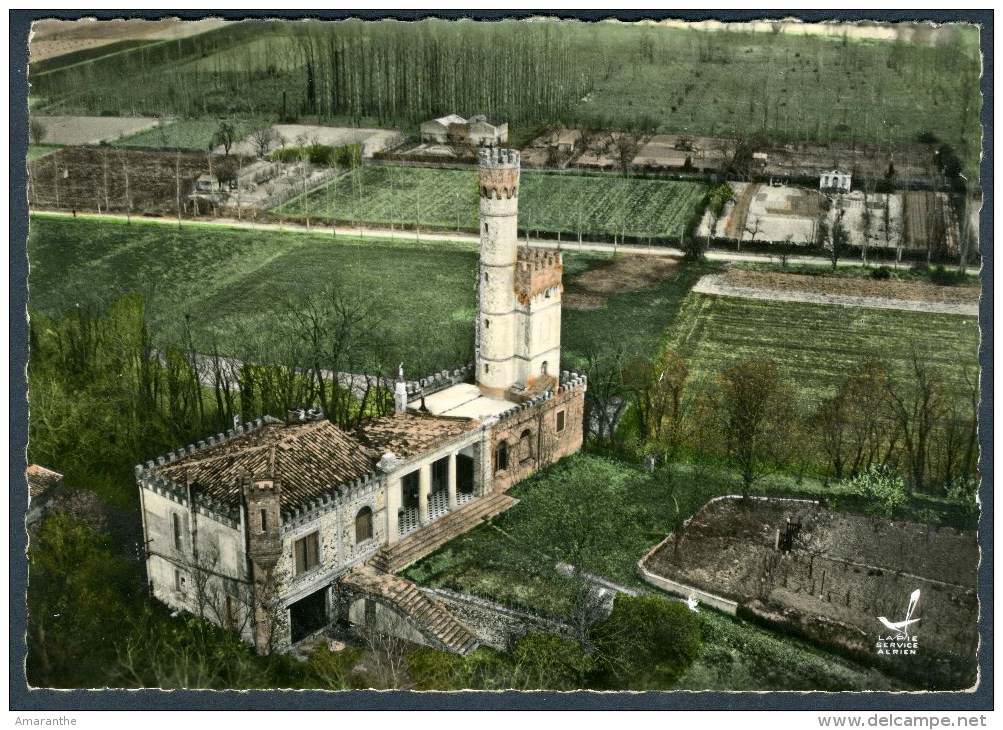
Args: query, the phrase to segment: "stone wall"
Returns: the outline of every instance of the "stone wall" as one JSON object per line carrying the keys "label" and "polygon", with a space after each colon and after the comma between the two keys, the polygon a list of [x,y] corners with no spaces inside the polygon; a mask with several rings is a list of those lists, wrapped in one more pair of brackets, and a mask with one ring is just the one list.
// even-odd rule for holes
{"label": "stone wall", "polygon": [[507,650],[520,638],[530,633],[548,633],[574,640],[574,634],[571,627],[556,621],[506,607],[479,597],[447,590],[421,587],[422,592],[445,605],[456,618],[475,634],[482,644],[501,650]]}
{"label": "stone wall", "polygon": [[[521,405],[502,415],[491,431],[493,460],[497,458],[498,447],[504,440],[508,450],[508,468],[503,470],[497,468],[496,460],[492,462],[494,488],[503,490],[541,469],[580,449],[583,441],[584,379],[569,378],[554,394]],[[558,431],[559,414],[563,414],[563,429]],[[528,432],[528,439],[522,436]]]}

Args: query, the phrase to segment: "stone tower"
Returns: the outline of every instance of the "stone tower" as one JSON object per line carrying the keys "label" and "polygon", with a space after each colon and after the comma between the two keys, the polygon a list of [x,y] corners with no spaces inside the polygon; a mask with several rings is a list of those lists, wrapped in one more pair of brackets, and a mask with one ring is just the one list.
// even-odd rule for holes
{"label": "stone tower", "polygon": [[253,608],[255,649],[261,654],[269,653],[274,642],[275,622],[271,605],[277,585],[275,570],[282,553],[280,497],[282,491],[280,481],[272,476],[274,472],[274,446],[269,458],[269,478],[255,479],[248,473],[241,478],[241,486],[246,509],[246,525],[247,553],[251,566],[254,599]]}
{"label": "stone tower", "polygon": [[559,371],[560,349],[560,315],[562,263],[560,253],[519,247],[517,237],[518,197],[520,170],[519,154],[516,150],[487,148],[479,152],[480,224],[480,255],[476,333],[476,382],[489,394],[502,395],[511,390],[517,393],[550,381]]}

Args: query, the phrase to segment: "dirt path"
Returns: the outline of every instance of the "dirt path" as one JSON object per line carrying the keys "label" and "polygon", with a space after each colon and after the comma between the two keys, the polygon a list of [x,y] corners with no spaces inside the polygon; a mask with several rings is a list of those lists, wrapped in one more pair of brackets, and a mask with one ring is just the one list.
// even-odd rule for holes
{"label": "dirt path", "polygon": [[772,289],[760,287],[735,285],[728,282],[726,275],[708,275],[701,278],[693,289],[696,293],[775,301],[801,302],[814,304],[833,305],[951,314],[969,316],[978,316],[978,304],[968,304],[896,299],[873,296],[855,296],[806,291]]}

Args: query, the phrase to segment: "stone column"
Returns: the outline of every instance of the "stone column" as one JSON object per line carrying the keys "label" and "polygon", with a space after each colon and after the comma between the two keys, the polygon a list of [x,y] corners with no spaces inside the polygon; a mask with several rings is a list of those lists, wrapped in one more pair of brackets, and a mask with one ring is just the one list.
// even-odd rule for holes
{"label": "stone column", "polygon": [[393,544],[399,540],[399,511],[401,507],[403,498],[402,492],[403,488],[401,478],[391,479],[387,479],[386,513],[387,533],[386,540],[388,544]]}
{"label": "stone column", "polygon": [[458,507],[457,500],[456,465],[457,457],[456,452],[449,455],[447,485],[448,499],[448,507],[450,511],[454,510]]}
{"label": "stone column", "polygon": [[425,464],[420,467],[419,474],[419,497],[418,501],[419,517],[419,523],[423,525],[427,524],[429,520],[429,510],[428,501],[430,490],[430,464]]}

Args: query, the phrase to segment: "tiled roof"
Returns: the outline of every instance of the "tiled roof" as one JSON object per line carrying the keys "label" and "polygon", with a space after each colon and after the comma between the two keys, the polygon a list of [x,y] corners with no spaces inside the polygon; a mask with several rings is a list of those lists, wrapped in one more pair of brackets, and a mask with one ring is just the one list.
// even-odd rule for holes
{"label": "tiled roof", "polygon": [[240,478],[248,472],[255,479],[273,478],[281,480],[282,487],[280,501],[283,508],[291,508],[305,503],[342,484],[372,472],[375,461],[363,444],[327,420],[302,424],[270,423],[251,432],[203,449],[166,465],[156,467],[154,471],[181,485],[190,483],[197,493],[234,506],[240,504]]}
{"label": "tiled roof", "polygon": [[36,499],[53,487],[59,484],[64,476],[59,473],[38,465],[32,464],[27,467],[26,474],[29,490],[29,500]]}
{"label": "tiled roof", "polygon": [[375,453],[381,454],[391,450],[399,459],[407,459],[434,448],[478,426],[479,422],[472,419],[435,416],[428,414],[409,412],[392,416],[376,418],[364,423],[356,432],[357,438]]}

